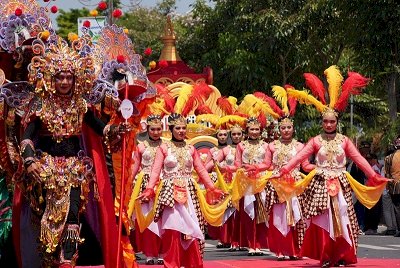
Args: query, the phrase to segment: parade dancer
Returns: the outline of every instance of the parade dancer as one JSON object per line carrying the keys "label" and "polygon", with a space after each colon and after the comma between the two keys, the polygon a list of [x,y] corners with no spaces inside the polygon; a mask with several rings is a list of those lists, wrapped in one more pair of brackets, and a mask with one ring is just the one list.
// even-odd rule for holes
{"label": "parade dancer", "polygon": [[[162,131],[162,124],[161,117],[157,115],[149,115],[146,121],[147,125],[148,139],[138,145],[137,149],[134,153],[134,164],[132,172],[132,175],[136,177],[133,184],[135,187],[139,187],[141,193],[145,190],[148,184],[152,167],[156,156],[156,152],[162,143],[161,137]],[[152,222],[142,233],[135,223],[136,228],[135,231],[135,241],[140,252],[141,250],[146,257],[146,264],[163,264],[163,260],[160,254],[161,252],[161,238],[160,222]],[[145,203],[142,203],[142,211],[147,214],[153,205],[153,202],[149,202]],[[140,183],[140,186],[135,184]],[[140,175],[140,182],[138,181]]]}
{"label": "parade dancer", "polygon": [[[336,66],[332,66],[325,71],[329,85],[328,89],[330,100],[329,105],[326,104],[324,87],[322,81],[312,74],[305,74],[307,85],[319,100],[305,92],[292,89],[288,89],[288,95],[296,98],[303,103],[312,104],[321,112],[323,133],[310,139],[304,149],[289,161],[280,171],[282,176],[290,176],[290,172],[311,155],[315,155],[316,169],[309,173],[303,181],[297,185],[301,188],[306,187],[302,195],[303,201],[303,216],[309,221],[301,251],[302,256],[320,260],[322,267],[353,264],[357,262],[356,252],[359,230],[352,200],[352,190],[363,204],[370,208],[378,201],[385,186],[387,180],[377,174],[360,154],[349,138],[337,132],[337,128],[339,116],[338,111],[343,111],[346,106],[348,97],[367,85],[368,80],[357,73],[349,72],[349,76],[342,86],[342,77]],[[367,187],[360,184],[346,171],[346,158],[350,158],[361,168],[368,178],[370,185],[378,185],[374,187]]]}
{"label": "parade dancer", "polygon": [[[278,183],[271,181],[266,184],[266,202],[265,206],[269,216],[268,242],[269,250],[275,253],[278,260],[284,260],[287,255],[292,261],[299,257],[300,250],[304,236],[305,228],[305,223],[303,220],[301,212],[301,201],[295,196],[285,198],[278,195],[275,186],[279,189],[279,181],[284,178],[277,178]],[[288,98],[287,93],[285,88],[278,86],[274,86],[272,90],[274,97],[281,104],[280,108],[274,99],[259,92],[254,93],[254,95],[259,95],[271,104],[270,105],[279,116],[278,121],[278,126],[280,138],[272,142],[268,145],[267,160],[267,165],[272,165],[268,168],[274,172],[278,172],[288,161],[300,152],[304,145],[293,138],[294,132],[294,123],[292,117],[294,116],[297,103],[296,99],[292,98]],[[291,173],[291,177],[296,181],[302,178],[299,165]],[[311,171],[315,167],[306,160],[301,163],[301,168],[307,172]]]}
{"label": "parade dancer", "polygon": [[[244,197],[239,201],[240,225],[240,230],[239,247],[249,247],[248,256],[263,255],[260,247],[267,248],[267,224],[268,216],[264,208],[265,196],[265,191],[253,194],[244,193]],[[252,117],[247,120],[246,127],[247,139],[239,143],[236,148],[235,165],[231,166],[221,167],[221,172],[234,172],[240,168],[244,168],[247,174],[249,180],[254,180],[262,175],[267,168],[266,161],[268,146],[261,138],[261,125],[257,118]]]}
{"label": "parade dancer", "polygon": [[204,244],[204,219],[201,212],[198,198],[196,194],[195,183],[192,172],[196,171],[200,180],[209,192],[219,196],[223,192],[215,188],[195,148],[185,142],[186,132],[186,121],[180,114],[171,114],[168,118],[168,123],[172,136],[171,141],[162,144],[157,151],[153,166],[151,172],[149,182],[146,189],[139,197],[143,202],[152,198],[156,195],[154,190],[158,181],[161,184],[158,196],[157,205],[155,212],[154,221],[161,221],[162,238],[163,248],[165,249],[164,256],[164,267],[203,267],[202,252]]}
{"label": "parade dancer", "polygon": [[[30,203],[32,210],[22,210],[22,215],[14,215],[21,223],[21,243],[16,244],[17,252],[21,251],[21,263],[23,267],[47,266],[74,267],[78,256],[78,244],[84,240],[80,238],[81,224],[80,213],[89,201],[90,208],[87,212],[90,217],[85,217],[84,225],[92,227],[87,230],[94,239],[99,238],[103,252],[103,260],[106,267],[114,267],[116,259],[114,252],[117,242],[115,218],[108,213],[112,208],[112,194],[103,154],[103,148],[99,137],[104,135],[113,139],[127,129],[122,126],[107,125],[96,117],[90,106],[101,102],[107,92],[112,92],[114,88],[101,85],[95,80],[90,37],[86,35],[74,41],[70,48],[67,42],[58,37],[56,42],[46,43],[37,38],[32,44],[35,54],[29,67],[29,83],[10,83],[3,86],[2,96],[10,107],[18,109],[23,129],[19,148],[25,170],[25,178],[19,186],[24,192],[24,198],[20,197]],[[102,200],[98,203],[94,203],[94,197]],[[95,195],[88,193],[96,187]],[[40,258],[37,253],[37,246],[40,246]],[[16,207],[21,205],[21,199]],[[99,87],[103,88],[98,92]]]}

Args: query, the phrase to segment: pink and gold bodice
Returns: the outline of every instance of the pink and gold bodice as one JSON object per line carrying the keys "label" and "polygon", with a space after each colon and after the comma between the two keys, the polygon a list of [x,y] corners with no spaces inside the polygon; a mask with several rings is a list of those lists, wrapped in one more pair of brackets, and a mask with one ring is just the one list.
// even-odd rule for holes
{"label": "pink and gold bodice", "polygon": [[265,147],[266,143],[262,141],[261,141],[257,143],[251,143],[248,141],[243,141],[242,144],[243,148],[242,157],[242,164],[259,164],[263,162],[265,158],[266,152]]}
{"label": "pink and gold bodice", "polygon": [[187,177],[192,175],[193,165],[193,158],[192,158],[190,145],[183,143],[183,146],[177,146],[171,142],[166,143],[167,150],[166,155],[163,164],[164,175],[166,179],[173,177]]}

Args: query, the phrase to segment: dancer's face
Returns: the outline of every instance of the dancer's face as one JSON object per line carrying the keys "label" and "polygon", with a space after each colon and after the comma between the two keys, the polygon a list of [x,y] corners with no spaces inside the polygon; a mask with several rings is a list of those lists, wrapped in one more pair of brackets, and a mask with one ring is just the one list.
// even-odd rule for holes
{"label": "dancer's face", "polygon": [[160,125],[152,125],[148,127],[148,133],[149,137],[153,140],[159,140],[161,138],[162,132],[162,126]]}
{"label": "dancer's face", "polygon": [[258,126],[251,126],[249,127],[248,128],[248,137],[253,140],[258,139],[260,137],[261,131],[260,127]]}
{"label": "dancer's face", "polygon": [[74,83],[74,76],[71,72],[67,72],[63,71],[55,75],[54,80],[55,78],[55,88],[57,93],[61,95],[66,95],[70,93],[73,87]]}
{"label": "dancer's face", "polygon": [[220,144],[226,144],[227,142],[228,134],[227,130],[218,130],[220,131],[216,134],[218,135],[216,136]]}
{"label": "dancer's face", "polygon": [[331,113],[327,113],[329,114],[324,115],[322,119],[322,126],[325,133],[332,133],[336,131],[337,127],[337,123],[338,123],[337,119],[335,115]]}
{"label": "dancer's face", "polygon": [[243,136],[242,129],[238,128],[232,128],[231,131],[231,138],[233,143],[236,144],[240,143],[241,141]]}
{"label": "dancer's face", "polygon": [[179,125],[175,125],[172,130],[172,134],[175,139],[179,141],[183,141],[185,139],[186,135],[186,124],[177,124]]}
{"label": "dancer's face", "polygon": [[292,139],[294,131],[293,125],[291,124],[281,124],[279,127],[280,134],[282,139],[287,140],[288,140]]}

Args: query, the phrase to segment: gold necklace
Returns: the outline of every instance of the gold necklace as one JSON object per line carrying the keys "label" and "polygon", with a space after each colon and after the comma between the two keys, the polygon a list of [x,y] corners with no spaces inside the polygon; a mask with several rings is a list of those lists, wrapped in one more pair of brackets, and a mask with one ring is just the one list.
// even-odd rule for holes
{"label": "gold necklace", "polygon": [[286,144],[281,142],[280,140],[276,140],[275,143],[277,154],[277,163],[275,163],[277,167],[281,167],[286,164],[287,161],[289,156],[289,152],[296,146],[296,142],[298,142],[294,139],[292,139],[290,143]]}
{"label": "gold necklace", "polygon": [[86,101],[82,98],[77,99],[73,98],[61,98],[56,96],[50,95],[49,98],[43,99],[42,104],[40,115],[41,120],[46,126],[49,132],[51,132],[53,137],[57,142],[61,142],[62,139],[81,132],[83,118],[85,113],[87,112],[87,105]]}

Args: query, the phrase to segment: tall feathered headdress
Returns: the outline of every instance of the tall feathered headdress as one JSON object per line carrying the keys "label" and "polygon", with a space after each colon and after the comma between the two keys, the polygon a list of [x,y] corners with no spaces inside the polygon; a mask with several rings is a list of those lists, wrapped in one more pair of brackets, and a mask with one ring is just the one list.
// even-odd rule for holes
{"label": "tall feathered headdress", "polygon": [[[309,73],[304,74],[306,86],[310,89],[311,93],[306,90],[301,91],[291,88],[287,88],[288,96],[297,99],[300,103],[308,105],[314,105],[317,110],[324,115],[327,113],[333,113],[338,117],[338,112],[342,112],[346,109],[349,97],[352,95],[356,95],[361,94],[361,89],[367,86],[370,80],[370,79],[364,77],[360,74],[355,72],[348,72],[348,77],[343,83],[343,78],[337,66],[333,65],[324,71],[328,84],[328,88],[326,91],[324,84],[318,77],[313,74]],[[329,102],[326,101],[326,96],[329,96]]]}

